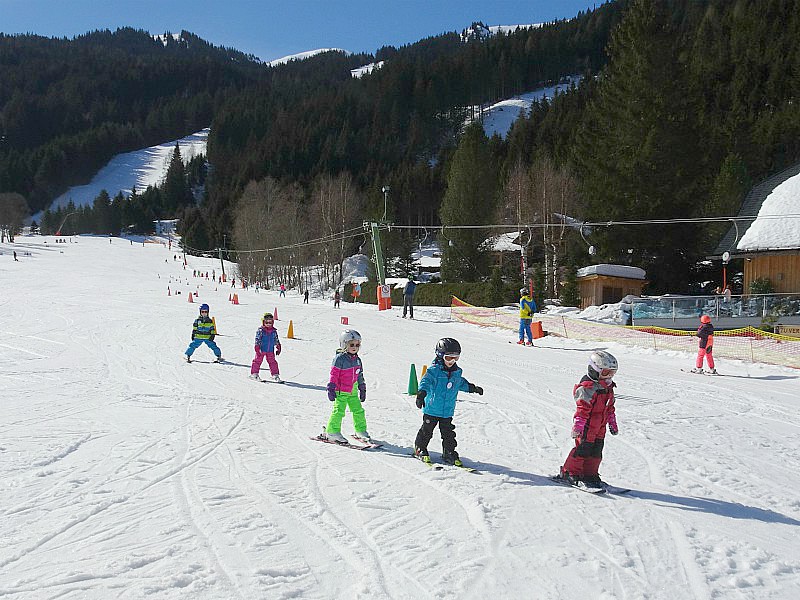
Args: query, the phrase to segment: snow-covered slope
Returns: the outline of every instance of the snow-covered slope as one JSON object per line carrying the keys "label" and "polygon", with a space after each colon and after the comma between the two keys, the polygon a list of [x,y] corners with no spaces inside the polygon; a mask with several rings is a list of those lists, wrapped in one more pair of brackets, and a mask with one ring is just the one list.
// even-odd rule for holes
{"label": "snow-covered slope", "polygon": [[[135,186],[138,191],[142,191],[151,185],[159,185],[166,174],[176,143],[180,145],[182,159],[187,162],[196,155],[205,154],[210,129],[206,128],[189,136],[147,148],[116,155],[92,179],[89,184],[73,187],[52,202],[51,210],[67,206],[71,198],[76,206],[91,204],[104,188],[112,198],[120,191],[128,197]],[[40,221],[41,215],[37,214],[33,218]]]}
{"label": "snow-covered slope", "polygon": [[[188,268],[165,246],[86,237],[56,245],[53,238],[19,237],[13,262],[10,245],[0,246],[0,333],[0,597],[17,599],[210,598],[432,598],[503,598],[795,599],[800,593],[800,457],[797,452],[798,371],[719,360],[717,366],[726,376],[713,378],[680,372],[692,365],[692,356],[599,344],[619,357],[617,404],[620,435],[607,438],[601,472],[607,481],[634,489],[628,496],[597,497],[549,483],[571,446],[572,388],[583,373],[592,344],[547,336],[533,348],[517,347],[509,333],[449,322],[447,309],[416,308],[414,322],[363,304],[335,310],[329,299],[312,298],[307,306],[293,289],[285,299],[270,292],[237,289],[240,306],[227,302],[232,288],[191,277],[194,270],[220,273],[220,261],[188,257]],[[412,362],[418,374],[442,335],[461,340],[464,375],[487,391],[481,396],[462,394],[455,414],[460,454],[483,474],[453,470],[434,472],[408,456],[422,417],[406,391]],[[343,315],[362,334],[369,432],[386,443],[382,451],[358,452],[309,440],[326,424],[331,408],[325,390]],[[263,312],[277,308],[284,352],[277,358],[286,386],[248,381],[254,333]],[[219,328],[218,342],[229,363],[218,366],[204,347],[189,366],[181,360],[200,301],[209,303]],[[290,318],[297,339],[285,338]],[[197,290],[200,297],[190,305],[186,293]],[[429,447],[438,459],[438,433]],[[348,414],[342,431],[354,431]]]}
{"label": "snow-covered slope", "polygon": [[563,93],[569,89],[572,84],[578,85],[582,77],[575,75],[556,85],[539,88],[528,93],[513,97],[496,103],[483,110],[483,124],[486,135],[490,137],[495,134],[505,138],[514,122],[518,119],[521,113],[527,114],[533,102],[545,99],[552,99],[557,93]]}

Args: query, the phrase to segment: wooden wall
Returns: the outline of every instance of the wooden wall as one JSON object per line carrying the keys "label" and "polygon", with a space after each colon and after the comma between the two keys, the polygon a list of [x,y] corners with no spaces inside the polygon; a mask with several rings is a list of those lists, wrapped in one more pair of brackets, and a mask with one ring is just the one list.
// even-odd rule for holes
{"label": "wooden wall", "polygon": [[578,283],[581,300],[581,310],[590,306],[619,302],[624,297],[628,295],[640,296],[643,288],[648,281],[633,279],[592,274],[588,276],[579,278]]}
{"label": "wooden wall", "polygon": [[768,278],[772,283],[775,293],[795,293],[800,294],[800,254],[762,254],[754,255],[744,261],[744,294],[749,293],[749,285],[753,280],[761,278]]}

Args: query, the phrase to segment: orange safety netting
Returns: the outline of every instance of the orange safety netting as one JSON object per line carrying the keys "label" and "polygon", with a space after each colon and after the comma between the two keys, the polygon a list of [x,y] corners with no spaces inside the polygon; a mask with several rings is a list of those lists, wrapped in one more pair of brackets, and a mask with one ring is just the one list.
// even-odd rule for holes
{"label": "orange safety netting", "polygon": [[[696,353],[698,344],[694,332],[654,327],[621,326],[570,318],[560,315],[552,316],[537,313],[534,319],[541,322],[543,328],[549,335],[591,341],[608,341],[661,350],[674,350]],[[771,333],[750,327],[715,332],[714,356],[800,368],[800,339]],[[464,302],[453,296],[451,304],[451,317],[456,320],[481,326],[498,327],[517,331],[519,327],[519,316],[515,313],[500,309],[476,307]]]}

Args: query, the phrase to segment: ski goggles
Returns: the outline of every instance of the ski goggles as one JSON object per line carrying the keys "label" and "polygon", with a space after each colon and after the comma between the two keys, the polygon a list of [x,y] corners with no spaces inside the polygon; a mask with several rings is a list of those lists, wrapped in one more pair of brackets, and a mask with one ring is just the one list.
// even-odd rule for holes
{"label": "ski goggles", "polygon": [[360,348],[361,346],[361,342],[357,341],[351,341],[347,343],[347,347],[352,348]]}
{"label": "ski goggles", "polygon": [[443,360],[447,362],[455,362],[459,360],[460,359],[460,355],[456,354],[448,354],[443,356]]}
{"label": "ski goggles", "polygon": [[616,374],[617,370],[618,369],[616,369],[605,368],[600,371],[600,378],[605,379],[611,379]]}
{"label": "ski goggles", "polygon": [[208,315],[209,313],[210,312],[206,310],[203,310],[199,311],[201,315],[203,314]]}

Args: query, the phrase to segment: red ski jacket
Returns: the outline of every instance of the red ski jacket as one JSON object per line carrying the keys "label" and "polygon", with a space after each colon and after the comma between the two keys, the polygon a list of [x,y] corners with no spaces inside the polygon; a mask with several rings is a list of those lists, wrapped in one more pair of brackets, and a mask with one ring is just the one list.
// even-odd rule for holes
{"label": "red ski jacket", "polygon": [[617,385],[612,381],[608,385],[603,381],[595,381],[585,375],[579,384],[575,385],[573,393],[576,404],[576,410],[573,420],[574,428],[582,431],[581,440],[592,442],[598,439],[605,439],[606,425],[611,422],[612,429],[616,431],[616,421],[613,388]]}

